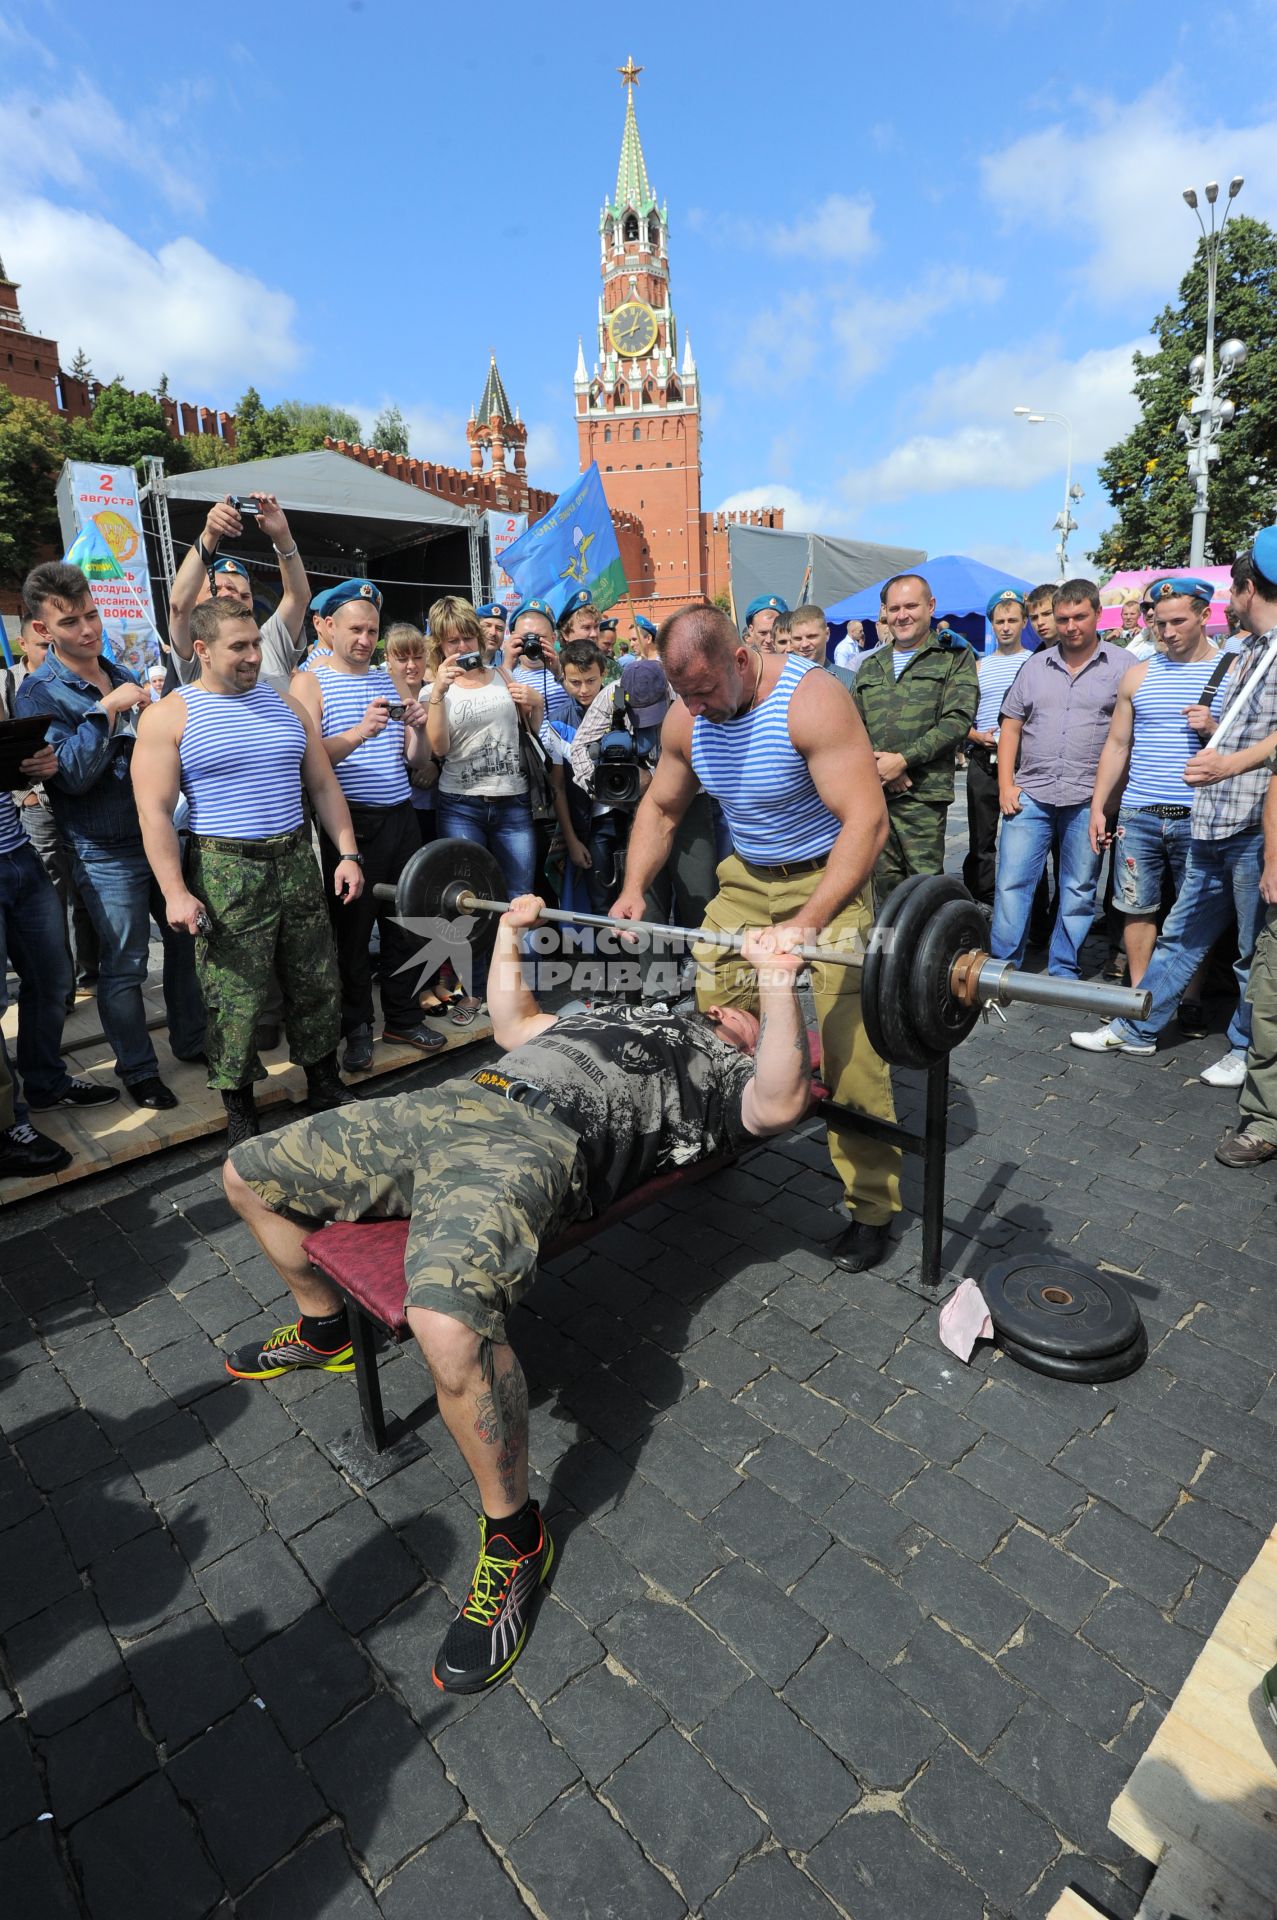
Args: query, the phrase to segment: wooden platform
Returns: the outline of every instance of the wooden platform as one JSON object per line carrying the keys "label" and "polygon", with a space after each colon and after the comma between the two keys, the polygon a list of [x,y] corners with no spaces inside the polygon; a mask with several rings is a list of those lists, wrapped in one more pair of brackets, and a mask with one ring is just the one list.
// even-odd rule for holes
{"label": "wooden platform", "polygon": [[[205,1066],[177,1062],[168,1048],[161,989],[149,983],[144,993],[161,1076],[179,1098],[179,1106],[165,1113],[135,1108],[124,1094],[117,1103],[82,1112],[60,1109],[31,1115],[40,1132],[64,1144],[74,1159],[61,1173],[35,1178],[0,1178],[0,1209],[33,1194],[69,1184],[147,1155],[225,1130],[225,1113],[219,1093],[207,1087]],[[64,1028],[63,1056],[75,1076],[118,1086],[113,1073],[114,1054],[103,1038],[94,996],[82,993]],[[286,1043],[262,1058],[269,1077],[255,1087],[259,1110],[305,1098],[305,1073],[289,1064]],[[437,1053],[426,1056],[413,1048],[377,1042],[371,1074],[349,1076],[351,1085],[361,1085],[384,1074],[443,1056]],[[491,1039],[491,1023],[483,1015],[473,1026],[461,1030],[444,1019],[430,1023],[446,1040],[449,1054]],[[3,1031],[11,1052],[16,1038],[17,1008],[11,1005],[4,1014]],[[380,1030],[379,1007],[374,1032]]]}
{"label": "wooden platform", "polygon": [[1259,1685],[1265,1672],[1277,1663],[1277,1529],[1240,1584],[1164,1721],[1110,1812],[1110,1828],[1157,1868],[1136,1920],[1273,1920],[1277,1912],[1277,1730],[1267,1712]]}

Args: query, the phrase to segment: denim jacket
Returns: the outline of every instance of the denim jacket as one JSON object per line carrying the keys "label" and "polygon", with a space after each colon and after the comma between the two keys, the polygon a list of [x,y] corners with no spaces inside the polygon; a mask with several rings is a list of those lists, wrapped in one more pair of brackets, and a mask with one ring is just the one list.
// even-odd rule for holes
{"label": "denim jacket", "polygon": [[[52,715],[46,741],[58,754],[58,771],[44,782],[57,826],[73,845],[117,846],[141,844],[140,827],[130,777],[134,733],[95,709],[101,696],[99,689],[76,674],[50,649],[42,666],[25,677],[16,697],[19,715]],[[138,684],[135,675],[101,655],[98,663],[113,687],[128,683]]]}

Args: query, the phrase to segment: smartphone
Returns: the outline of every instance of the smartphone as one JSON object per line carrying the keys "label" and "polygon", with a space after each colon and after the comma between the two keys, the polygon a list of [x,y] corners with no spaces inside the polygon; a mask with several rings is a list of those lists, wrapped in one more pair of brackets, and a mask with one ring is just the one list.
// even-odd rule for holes
{"label": "smartphone", "polygon": [[261,509],[259,503],[248,498],[232,496],[230,503],[242,517],[259,517]]}
{"label": "smartphone", "polygon": [[398,702],[391,702],[388,707],[389,717],[392,721],[404,721],[408,709],[406,703]]}

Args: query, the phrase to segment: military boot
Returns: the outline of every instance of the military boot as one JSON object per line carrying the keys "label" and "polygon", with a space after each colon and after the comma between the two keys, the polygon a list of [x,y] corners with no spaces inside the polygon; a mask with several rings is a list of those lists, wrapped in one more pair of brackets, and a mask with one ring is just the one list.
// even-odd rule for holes
{"label": "military boot", "polygon": [[341,1079],[338,1069],[336,1053],[331,1052],[320,1060],[306,1067],[307,1092],[306,1111],[311,1114],[327,1111],[347,1103],[355,1096]]}
{"label": "military boot", "polygon": [[227,1129],[226,1142],[228,1152],[242,1142],[258,1136],[260,1130],[252,1085],[242,1088],[222,1091],[221,1097],[227,1114]]}

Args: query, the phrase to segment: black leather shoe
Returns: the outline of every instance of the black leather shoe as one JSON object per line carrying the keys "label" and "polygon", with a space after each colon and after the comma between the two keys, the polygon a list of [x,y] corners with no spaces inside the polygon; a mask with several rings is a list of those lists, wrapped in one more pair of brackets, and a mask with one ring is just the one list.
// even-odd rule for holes
{"label": "black leather shoe", "polygon": [[872,1268],[882,1259],[890,1243],[890,1224],[872,1225],[854,1220],[830,1248],[830,1257],[843,1271],[858,1272]]}
{"label": "black leather shoe", "polygon": [[1198,1039],[1207,1037],[1209,1030],[1203,1006],[1199,1001],[1182,1000],[1179,1005],[1177,1018],[1181,1033],[1188,1038]]}
{"label": "black leather shoe", "polygon": [[70,1165],[72,1157],[67,1149],[23,1122],[0,1132],[0,1177],[36,1176],[55,1173]]}
{"label": "black leather shoe", "polygon": [[136,1106],[158,1111],[175,1109],[179,1104],[178,1098],[158,1076],[154,1075],[127,1086],[125,1091]]}

